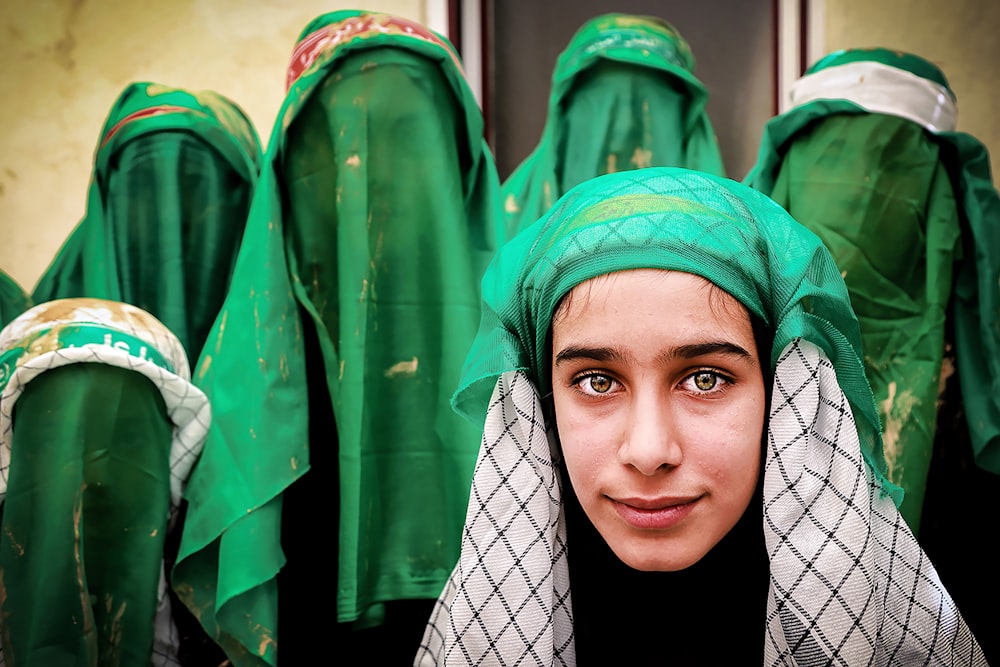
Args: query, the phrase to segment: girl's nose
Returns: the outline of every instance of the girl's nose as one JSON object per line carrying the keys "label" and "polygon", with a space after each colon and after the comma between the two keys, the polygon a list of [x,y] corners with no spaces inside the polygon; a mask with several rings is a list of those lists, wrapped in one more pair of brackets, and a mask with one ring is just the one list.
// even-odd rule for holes
{"label": "girl's nose", "polygon": [[645,475],[652,475],[661,469],[677,466],[683,461],[683,450],[679,437],[678,416],[672,413],[666,400],[660,394],[636,400],[624,432],[619,454],[621,461]]}

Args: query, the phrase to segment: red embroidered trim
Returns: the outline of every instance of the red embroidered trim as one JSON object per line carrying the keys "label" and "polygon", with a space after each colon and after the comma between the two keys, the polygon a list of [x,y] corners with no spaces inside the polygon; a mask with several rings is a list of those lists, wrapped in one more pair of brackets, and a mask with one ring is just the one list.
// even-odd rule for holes
{"label": "red embroidered trim", "polygon": [[460,71],[464,73],[459,58],[443,40],[423,25],[404,18],[375,13],[356,16],[330,25],[311,33],[298,42],[292,54],[287,71],[286,93],[302,73],[312,65],[323,52],[335,50],[338,46],[356,38],[362,38],[379,34],[395,34],[416,38],[441,46],[450,56]]}
{"label": "red embroidered trim", "polygon": [[174,105],[160,105],[142,109],[132,113],[119,121],[108,130],[101,142],[101,147],[107,144],[110,140],[122,127],[131,122],[144,118],[169,113],[190,112],[193,110],[186,107]]}

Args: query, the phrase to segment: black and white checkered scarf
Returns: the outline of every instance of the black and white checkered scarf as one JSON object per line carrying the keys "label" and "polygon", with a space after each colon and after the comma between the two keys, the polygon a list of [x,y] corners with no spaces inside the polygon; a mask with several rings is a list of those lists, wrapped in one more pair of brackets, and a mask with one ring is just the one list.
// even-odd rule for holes
{"label": "black and white checkered scarf", "polygon": [[[820,347],[798,338],[785,348],[775,368],[764,475],[764,510],[762,522],[771,567],[766,619],[760,619],[765,665],[987,665],[985,657],[933,567],[863,457],[853,414],[830,361]],[[489,405],[482,444],[474,476],[459,561],[430,618],[415,665],[576,665],[565,521],[555,450],[534,383],[523,371],[509,371],[498,379]]]}

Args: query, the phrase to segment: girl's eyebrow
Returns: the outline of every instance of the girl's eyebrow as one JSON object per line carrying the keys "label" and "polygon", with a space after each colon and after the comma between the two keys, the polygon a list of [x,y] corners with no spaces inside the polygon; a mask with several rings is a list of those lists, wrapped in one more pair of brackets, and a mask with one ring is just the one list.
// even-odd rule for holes
{"label": "girl's eyebrow", "polygon": [[748,358],[752,358],[752,355],[743,347],[731,342],[725,341],[711,341],[709,342],[683,345],[673,349],[666,356],[669,358],[693,358],[705,355],[718,354]]}
{"label": "girl's eyebrow", "polygon": [[609,347],[591,347],[571,345],[562,349],[555,357],[555,364],[557,365],[563,362],[579,359],[585,359],[594,361],[607,362],[613,361],[620,362],[624,360],[627,356],[620,351]]}
{"label": "girl's eyebrow", "polygon": [[[752,355],[743,347],[729,341],[710,341],[706,342],[682,345],[672,349],[662,355],[662,360],[667,361],[675,359],[690,359],[708,355],[719,354],[744,358],[752,360]],[[590,347],[582,345],[571,345],[562,349],[555,357],[555,365],[568,361],[580,359],[602,362],[624,362],[630,359],[629,355],[613,347]]]}

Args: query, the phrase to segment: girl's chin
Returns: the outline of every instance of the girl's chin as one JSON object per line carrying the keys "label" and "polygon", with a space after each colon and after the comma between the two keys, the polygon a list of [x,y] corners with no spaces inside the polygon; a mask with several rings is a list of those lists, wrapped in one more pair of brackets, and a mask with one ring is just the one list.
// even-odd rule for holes
{"label": "girl's chin", "polygon": [[[693,565],[703,558],[708,551],[690,547],[678,549],[677,539],[665,540],[636,539],[635,537],[624,540],[628,544],[616,544],[614,540],[608,541],[610,548],[622,562],[631,568],[639,571],[656,572],[671,572],[683,570]],[[669,557],[664,556],[669,553]]]}

